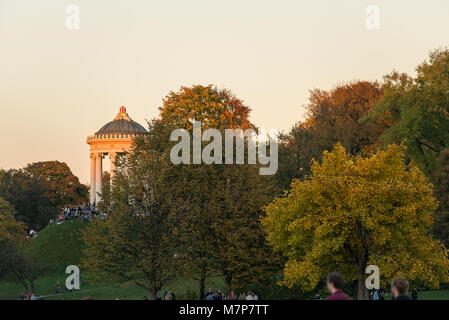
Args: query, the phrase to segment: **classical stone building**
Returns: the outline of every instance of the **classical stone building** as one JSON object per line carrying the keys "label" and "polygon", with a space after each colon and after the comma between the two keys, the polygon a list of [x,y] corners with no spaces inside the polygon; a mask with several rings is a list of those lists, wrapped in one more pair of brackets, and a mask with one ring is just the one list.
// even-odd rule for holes
{"label": "classical stone building", "polygon": [[126,112],[126,109],[123,105],[119,110],[119,112],[115,119],[105,125],[97,132],[93,135],[87,137],[87,142],[90,146],[91,172],[91,182],[90,201],[92,205],[99,201],[102,188],[103,158],[108,155],[110,162],[110,173],[112,179],[115,169],[115,160],[117,155],[129,151],[132,145],[133,139],[139,135],[146,134],[147,130],[138,123],[132,120]]}

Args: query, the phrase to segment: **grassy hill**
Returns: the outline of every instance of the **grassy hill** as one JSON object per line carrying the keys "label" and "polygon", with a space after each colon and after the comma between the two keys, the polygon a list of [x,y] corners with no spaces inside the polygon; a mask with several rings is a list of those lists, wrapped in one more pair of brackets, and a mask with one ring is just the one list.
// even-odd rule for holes
{"label": "grassy hill", "polygon": [[[35,282],[37,294],[41,295],[55,293],[56,283],[58,280],[63,288],[67,276],[64,271],[68,265],[79,265],[84,247],[84,243],[82,239],[82,230],[89,225],[82,222],[82,219],[73,219],[65,222],[59,225],[55,224],[49,226],[45,228],[40,232],[38,237],[32,240],[30,246],[27,250],[42,264],[48,266],[48,270],[42,278],[39,279]],[[0,285],[0,299],[16,299],[24,289],[14,282],[2,282]]]}
{"label": "grassy hill", "polygon": [[[127,284],[111,283],[107,285],[92,285],[85,281],[82,269],[81,272],[81,289],[71,293],[64,290],[66,277],[65,270],[68,265],[78,265],[80,264],[85,246],[82,237],[82,232],[84,228],[88,227],[88,223],[83,223],[81,218],[67,221],[61,224],[54,224],[47,227],[40,232],[38,237],[32,240],[31,245],[28,250],[42,263],[50,267],[44,276],[35,281],[37,296],[46,296],[46,299],[80,299],[87,296],[97,299],[143,299],[144,296],[150,296],[147,291],[134,285]],[[198,286],[197,281],[181,279],[177,279],[165,288],[162,288],[175,292],[179,298],[196,298],[198,291]],[[24,289],[19,285],[13,282],[0,282],[0,299],[17,299]],[[222,278],[209,279],[207,285],[214,288],[224,288],[224,282]],[[61,286],[62,294],[56,294],[56,284],[58,280]]]}
{"label": "grassy hill", "polygon": [[81,260],[83,250],[85,246],[82,237],[82,230],[89,225],[87,223],[83,223],[81,219],[72,219],[74,220],[69,220],[59,225],[55,224],[48,226],[40,232],[38,238],[34,239],[29,250],[42,262],[48,265],[52,269],[52,274],[56,273],[65,272],[65,268],[69,265],[79,265]]}

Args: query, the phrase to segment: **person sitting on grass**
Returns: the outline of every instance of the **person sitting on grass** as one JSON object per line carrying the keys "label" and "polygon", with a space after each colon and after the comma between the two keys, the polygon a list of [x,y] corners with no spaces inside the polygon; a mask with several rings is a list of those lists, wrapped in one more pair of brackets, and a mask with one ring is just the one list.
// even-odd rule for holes
{"label": "person sitting on grass", "polygon": [[329,291],[331,294],[330,296],[325,299],[327,300],[350,300],[350,298],[343,292],[344,284],[344,279],[342,275],[337,272],[333,272],[328,275],[327,280],[327,287]]}

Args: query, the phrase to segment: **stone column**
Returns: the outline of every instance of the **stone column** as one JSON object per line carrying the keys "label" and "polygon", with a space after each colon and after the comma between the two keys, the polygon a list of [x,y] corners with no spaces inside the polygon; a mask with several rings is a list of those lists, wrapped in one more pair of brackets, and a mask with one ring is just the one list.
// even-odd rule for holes
{"label": "stone column", "polygon": [[91,187],[90,188],[90,202],[92,206],[95,202],[96,198],[96,169],[96,159],[95,154],[91,153],[90,156],[91,161],[90,180]]}
{"label": "stone column", "polygon": [[101,200],[102,182],[102,173],[103,175],[102,160],[104,155],[100,153],[96,155],[96,205]]}
{"label": "stone column", "polygon": [[117,154],[115,152],[111,152],[110,154],[109,152],[110,164],[110,172],[111,184],[115,173],[116,167],[115,163]]}

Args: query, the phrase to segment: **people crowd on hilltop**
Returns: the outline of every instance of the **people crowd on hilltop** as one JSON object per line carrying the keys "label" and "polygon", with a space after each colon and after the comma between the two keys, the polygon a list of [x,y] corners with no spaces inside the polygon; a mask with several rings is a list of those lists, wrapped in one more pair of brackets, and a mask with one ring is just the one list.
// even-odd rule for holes
{"label": "people crowd on hilltop", "polygon": [[[102,214],[96,211],[96,208],[85,204],[81,206],[77,207],[65,207],[60,214],[56,217],[50,219],[48,225],[56,224],[60,224],[68,220],[81,217],[83,220],[83,222],[86,222],[92,218],[92,217],[100,215],[104,218],[106,218],[108,214]],[[39,234],[36,230],[31,229],[28,233],[27,238],[32,239],[37,238]]]}
{"label": "people crowd on hilltop", "polygon": [[87,222],[89,220],[93,217],[101,215],[97,210],[96,212],[96,208],[85,204],[82,205],[84,206],[74,207],[65,207],[58,217],[51,219],[50,220],[48,225],[51,225],[55,223],[60,224],[68,220],[76,218],[82,218],[83,222]]}

